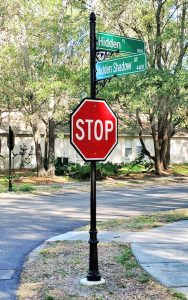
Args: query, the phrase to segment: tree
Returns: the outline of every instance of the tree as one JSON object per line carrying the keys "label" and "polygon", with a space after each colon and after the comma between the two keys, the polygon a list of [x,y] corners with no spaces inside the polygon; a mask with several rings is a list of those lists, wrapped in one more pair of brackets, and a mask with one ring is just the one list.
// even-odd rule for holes
{"label": "tree", "polygon": [[[80,17],[80,29],[84,29],[82,17],[85,13],[80,13],[80,3],[75,0],[73,8],[72,1],[52,1],[54,0],[25,2],[26,1],[10,1],[9,5],[3,0],[1,6],[3,13],[3,22],[2,29],[5,39],[1,45],[1,51],[0,55],[3,68],[1,89],[2,93],[1,101],[6,98],[10,99],[10,110],[16,109],[22,112],[27,123],[30,123],[34,136],[38,175],[42,175],[46,174],[43,163],[41,147],[41,130],[39,126],[41,120],[45,125],[46,156],[47,160],[46,167],[49,175],[54,175],[54,152],[56,119],[57,111],[61,110],[67,110],[61,113],[61,123],[66,115],[71,102],[69,96],[69,102],[67,105],[68,92],[69,86],[72,82],[71,77],[82,62],[79,61],[81,50],[78,51],[77,55],[73,55],[75,50],[79,48],[80,42],[75,45],[75,35],[78,35],[79,26],[74,21]],[[79,39],[83,39],[82,34]]]}
{"label": "tree", "polygon": [[[140,141],[142,145],[143,153],[149,156],[155,163],[156,172],[160,174],[165,170],[167,170],[170,162],[170,141],[178,125],[181,124],[182,118],[180,111],[185,110],[188,104],[187,93],[187,50],[188,46],[187,37],[187,8],[188,4],[186,1],[158,0],[140,0],[135,2],[129,1],[124,2],[118,1],[114,2],[110,1],[101,1],[103,8],[101,17],[106,16],[106,20],[105,27],[110,31],[123,35],[127,35],[140,38],[146,42],[146,46],[148,61],[148,70],[145,74],[139,75],[128,76],[117,83],[117,80],[111,84],[110,90],[119,88],[118,92],[113,92],[115,101],[119,100],[120,107],[129,110],[131,115],[134,109],[134,115],[137,119]],[[150,154],[145,145],[142,135],[145,125],[143,124],[141,114],[147,117],[147,126],[149,125],[154,147],[154,155]]]}

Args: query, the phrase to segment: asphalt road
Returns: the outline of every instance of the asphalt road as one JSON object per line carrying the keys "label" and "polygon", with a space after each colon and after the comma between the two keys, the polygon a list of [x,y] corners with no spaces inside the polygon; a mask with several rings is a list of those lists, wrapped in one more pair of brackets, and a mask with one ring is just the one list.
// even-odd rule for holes
{"label": "asphalt road", "polygon": [[[45,240],[51,237],[71,230],[74,228],[89,222],[89,199],[90,197],[88,193],[78,192],[66,192],[59,194],[46,196],[38,195],[28,195],[0,194],[0,300],[15,300],[16,289],[18,285],[20,273],[27,255]],[[127,216],[136,215],[153,211],[165,210],[188,207],[188,186],[184,184],[180,184],[175,186],[151,186],[142,188],[111,190],[103,191],[97,193],[97,220],[106,220],[112,218]]]}

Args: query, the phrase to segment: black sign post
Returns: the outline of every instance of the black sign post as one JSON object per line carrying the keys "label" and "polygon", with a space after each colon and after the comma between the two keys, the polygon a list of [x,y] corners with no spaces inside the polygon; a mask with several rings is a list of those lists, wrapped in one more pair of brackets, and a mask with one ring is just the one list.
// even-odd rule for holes
{"label": "black sign post", "polygon": [[[98,244],[96,224],[96,161],[91,161],[91,173],[90,177],[91,183],[90,206],[90,232],[89,230],[90,237],[89,242],[90,246],[89,259],[89,269],[87,277],[88,282],[89,281],[101,281],[101,277],[98,266],[98,257],[97,244]],[[95,99],[96,97],[96,37],[95,33],[96,23],[96,17],[94,12],[93,11],[90,15],[90,93],[91,99]]]}
{"label": "black sign post", "polygon": [[11,153],[14,147],[14,134],[12,128],[11,130],[11,126],[9,126],[9,130],[7,144],[8,144],[9,152],[9,190],[11,193],[12,189],[12,175],[11,160]]}

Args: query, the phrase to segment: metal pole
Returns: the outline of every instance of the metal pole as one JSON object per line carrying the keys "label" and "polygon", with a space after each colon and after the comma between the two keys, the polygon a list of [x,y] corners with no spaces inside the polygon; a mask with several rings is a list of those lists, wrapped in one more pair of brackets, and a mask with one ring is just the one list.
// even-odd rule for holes
{"label": "metal pole", "polygon": [[11,136],[10,138],[11,132],[11,128],[9,125],[9,190],[11,193],[12,189],[12,181],[11,166],[11,145],[10,147],[11,141],[10,140]]}
{"label": "metal pole", "polygon": [[96,59],[96,38],[95,34],[96,22],[96,17],[94,12],[93,11],[90,15],[90,94],[92,99],[95,99],[96,97],[96,65],[95,67]]}
{"label": "metal pole", "polygon": [[[90,232],[89,230],[90,236],[89,242],[90,246],[89,259],[89,269],[87,277],[88,282],[89,281],[99,281],[101,280],[101,276],[99,272],[98,265],[98,257],[97,244],[98,244],[96,224],[96,161],[91,161],[91,183],[90,206]],[[96,65],[95,67],[96,59],[96,39],[95,35],[96,21],[96,17],[94,12],[93,11],[90,15],[90,90],[91,98],[94,99],[96,98]]]}

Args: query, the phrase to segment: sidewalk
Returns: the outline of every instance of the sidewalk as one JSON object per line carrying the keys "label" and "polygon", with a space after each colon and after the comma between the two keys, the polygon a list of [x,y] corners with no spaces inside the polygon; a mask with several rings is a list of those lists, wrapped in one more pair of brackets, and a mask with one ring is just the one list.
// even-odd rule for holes
{"label": "sidewalk", "polygon": [[[109,241],[126,242],[130,243],[133,253],[140,264],[146,271],[166,287],[173,288],[180,292],[184,293],[188,299],[188,220],[176,222],[160,227],[143,232],[117,232],[101,231],[98,235],[99,241]],[[81,240],[88,241],[89,236],[88,232],[82,231],[77,232],[69,232],[49,239],[48,242],[63,240]]]}

